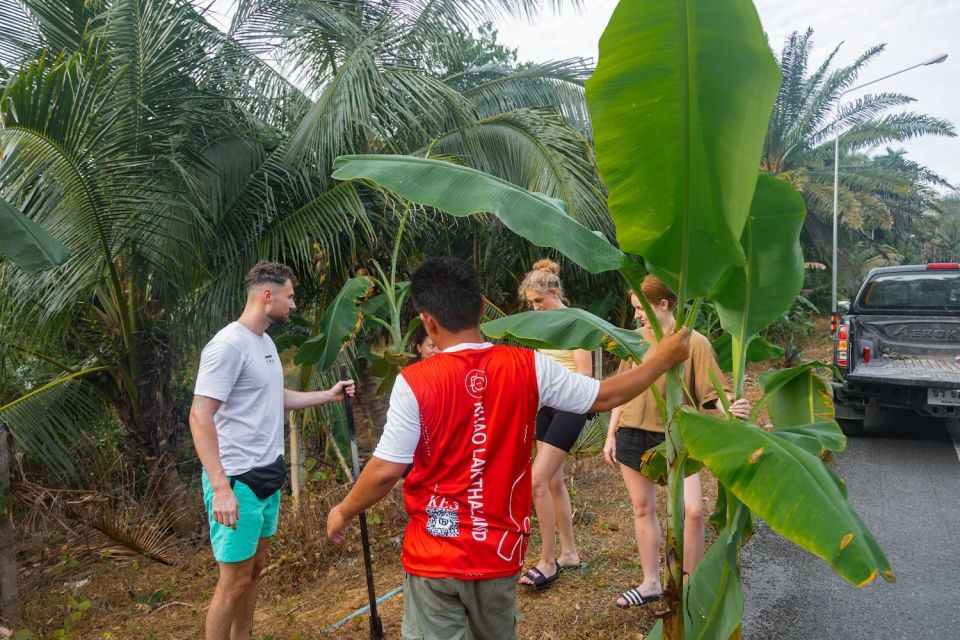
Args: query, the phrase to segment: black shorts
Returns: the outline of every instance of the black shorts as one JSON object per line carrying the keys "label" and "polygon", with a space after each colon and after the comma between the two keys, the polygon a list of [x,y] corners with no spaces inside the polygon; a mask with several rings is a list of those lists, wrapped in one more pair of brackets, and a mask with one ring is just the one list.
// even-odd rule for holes
{"label": "black shorts", "polygon": [[657,446],[665,441],[665,433],[648,431],[637,428],[619,428],[616,433],[616,458],[619,463],[639,472],[643,455],[648,450]]}
{"label": "black shorts", "polygon": [[568,452],[575,443],[588,419],[593,417],[589,414],[580,414],[556,410],[549,407],[542,407],[537,414],[536,423],[536,440],[551,445]]}

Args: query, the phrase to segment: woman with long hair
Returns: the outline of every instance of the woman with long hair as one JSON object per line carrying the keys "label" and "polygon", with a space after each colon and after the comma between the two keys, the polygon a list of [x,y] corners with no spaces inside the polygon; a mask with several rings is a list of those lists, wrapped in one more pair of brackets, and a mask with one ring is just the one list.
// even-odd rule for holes
{"label": "woman with long hair", "polygon": [[[652,389],[657,388],[662,395],[666,389],[663,376],[645,392],[630,402],[612,410],[603,458],[613,467],[619,467],[631,501],[636,539],[644,581],[620,594],[614,603],[621,608],[646,605],[662,598],[660,555],[661,528],[656,512],[656,485],[639,471],[643,453],[664,441],[664,426]],[[725,380],[709,339],[693,330],[690,341],[690,356],[684,366],[684,380],[689,393],[684,399],[685,403],[698,409],[723,409],[710,374],[718,380]],[[684,478],[684,573],[690,575],[704,554],[704,524],[701,483],[699,472]],[[640,286],[666,336],[675,331],[674,311],[677,305],[677,296],[656,276],[648,275]],[[637,296],[631,291],[631,301],[639,326],[638,330],[651,346],[644,356],[644,361],[656,351],[656,342],[647,316]],[[730,412],[742,420],[750,414],[750,404],[746,399],[731,399]],[[620,371],[626,371],[635,366],[631,360],[621,361]]]}
{"label": "woman with long hair", "polygon": [[[541,554],[538,562],[521,577],[519,583],[524,588],[538,590],[549,586],[557,579],[562,569],[579,566],[580,560],[574,537],[571,502],[565,483],[563,464],[565,457],[576,441],[589,416],[560,411],[545,407],[537,413],[536,430],[537,451],[532,468],[533,501],[542,534]],[[559,265],[551,260],[539,260],[521,282],[519,293],[535,311],[566,308],[560,275]],[[540,352],[571,371],[589,376],[592,372],[591,352],[584,350],[558,350],[540,349]],[[558,551],[555,538],[558,534],[560,543]]]}

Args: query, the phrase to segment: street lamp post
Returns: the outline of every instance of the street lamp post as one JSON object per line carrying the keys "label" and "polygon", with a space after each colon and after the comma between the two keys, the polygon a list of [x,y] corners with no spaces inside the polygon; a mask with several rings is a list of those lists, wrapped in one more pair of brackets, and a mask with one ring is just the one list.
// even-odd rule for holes
{"label": "street lamp post", "polygon": [[[831,306],[834,330],[837,324],[838,316],[837,284],[838,280],[838,207],[839,173],[839,141],[842,133],[838,132],[835,142],[833,206],[832,262],[832,273]],[[841,98],[846,94],[922,66],[927,66],[940,63],[947,59],[948,54],[941,54],[926,61],[908,67],[876,79],[845,90],[838,95],[835,110],[835,122],[839,123]]]}

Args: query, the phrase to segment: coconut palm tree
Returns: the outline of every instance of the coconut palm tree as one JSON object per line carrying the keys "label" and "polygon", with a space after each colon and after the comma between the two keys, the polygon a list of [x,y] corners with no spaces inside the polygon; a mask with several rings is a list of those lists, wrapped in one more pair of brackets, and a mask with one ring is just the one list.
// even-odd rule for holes
{"label": "coconut palm tree", "polygon": [[380,195],[329,179],[332,159],[347,152],[382,152],[442,155],[567,200],[570,212],[600,231],[610,227],[583,126],[582,62],[531,65],[519,71],[468,67],[447,78],[436,75],[437,61],[457,55],[443,46],[475,18],[498,11],[532,12],[542,3],[532,0],[473,0],[466,2],[242,0],[225,34],[202,18],[200,0],[0,0],[0,21],[17,27],[0,31],[0,66],[4,80],[0,121],[0,195],[62,242],[72,253],[66,265],[31,277],[0,261],[0,342],[19,370],[57,372],[0,407],[0,419],[10,423],[18,446],[39,458],[66,481],[76,481],[83,460],[70,453],[83,426],[107,414],[118,418],[143,452],[160,485],[159,495],[182,496],[176,453],[184,429],[179,377],[199,344],[239,310],[239,276],[258,258],[286,261],[301,273],[300,295],[316,310],[358,261],[391,240],[378,235],[390,210]]}
{"label": "coconut palm tree", "polygon": [[889,92],[865,95],[842,105],[837,118],[835,104],[844,90],[854,86],[866,66],[884,50],[884,45],[873,46],[847,67],[831,68],[840,46],[836,47],[819,66],[811,70],[810,59],[813,49],[813,29],[802,32],[793,32],[786,40],[779,58],[783,80],[771,118],[762,159],[762,169],[790,181],[802,192],[809,211],[805,225],[805,248],[810,259],[825,259],[828,252],[830,233],[826,222],[832,217],[834,141],[839,134],[841,160],[839,210],[841,224],[859,241],[872,239],[869,234],[874,229],[886,230],[910,223],[919,216],[934,194],[931,187],[948,185],[940,176],[904,158],[902,152],[891,152],[871,158],[872,149],[924,135],[956,136],[953,125],[948,121],[924,114],[894,110],[915,100],[905,94]]}

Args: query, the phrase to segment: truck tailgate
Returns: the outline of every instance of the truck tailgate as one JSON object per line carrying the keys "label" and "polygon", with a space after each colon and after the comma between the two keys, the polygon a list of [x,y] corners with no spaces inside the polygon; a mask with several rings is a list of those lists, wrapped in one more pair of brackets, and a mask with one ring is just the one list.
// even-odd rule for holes
{"label": "truck tailgate", "polygon": [[[858,319],[851,356],[851,370],[847,377],[850,382],[886,382],[914,386],[960,388],[960,318],[952,317],[883,316],[861,315]],[[869,362],[865,362],[865,348],[869,350],[870,356]]]}

